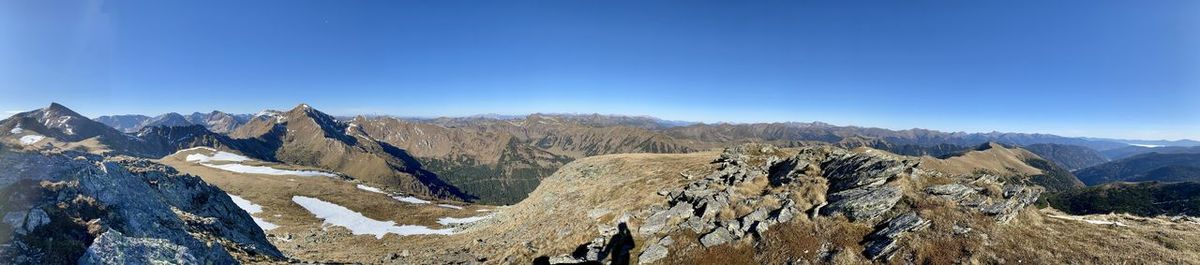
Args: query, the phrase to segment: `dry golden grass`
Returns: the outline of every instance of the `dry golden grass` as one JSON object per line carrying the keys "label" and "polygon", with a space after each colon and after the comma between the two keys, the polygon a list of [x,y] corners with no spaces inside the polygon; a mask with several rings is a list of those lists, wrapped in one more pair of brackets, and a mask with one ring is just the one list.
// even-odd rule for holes
{"label": "dry golden grass", "polygon": [[970,151],[962,155],[943,159],[927,156],[921,157],[921,165],[923,169],[956,175],[967,175],[983,170],[1006,175],[1013,174],[1027,176],[1041,174],[1041,170],[1028,165],[1023,161],[1028,158],[1037,156],[1020,148],[1007,148],[993,144],[992,148],[982,151]]}
{"label": "dry golden grass", "polygon": [[[338,227],[322,228],[322,222],[305,209],[291,201],[293,196],[313,197],[345,207],[377,220],[394,221],[398,224],[428,226],[432,228],[442,228],[435,220],[442,217],[466,217],[487,214],[476,210],[484,209],[489,210],[494,207],[479,205],[466,205],[463,210],[450,209],[436,206],[437,200],[430,204],[411,204],[398,201],[385,195],[358,189],[355,183],[327,177],[280,176],[236,173],[203,166],[181,160],[185,154],[170,156],[159,161],[184,173],[195,175],[233,195],[237,195],[263,207],[263,212],[255,215],[281,227],[265,232],[278,238],[290,233],[294,238],[291,242],[272,237],[272,242],[290,257],[312,261],[357,262],[376,262],[382,256],[443,239],[446,236],[398,236],[390,233],[381,240],[371,235],[351,235],[348,230]],[[291,169],[305,169],[309,168],[258,162],[258,164]],[[306,242],[305,237],[319,238],[323,242]]]}

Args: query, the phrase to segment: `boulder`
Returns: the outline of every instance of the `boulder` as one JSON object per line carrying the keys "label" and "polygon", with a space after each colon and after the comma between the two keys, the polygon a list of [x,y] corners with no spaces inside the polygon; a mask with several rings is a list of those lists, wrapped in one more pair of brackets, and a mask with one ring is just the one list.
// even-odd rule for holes
{"label": "boulder", "polygon": [[868,239],[864,245],[864,255],[871,259],[877,259],[888,260],[895,251],[897,239],[905,233],[922,229],[929,226],[929,221],[920,217],[915,213],[910,212],[894,218],[885,223],[885,225],[868,236]]}
{"label": "boulder", "polygon": [[979,210],[984,213],[995,217],[998,223],[1007,223],[1016,217],[1020,210],[1033,203],[1036,202],[1042,191],[1040,187],[1027,186],[1016,184],[1007,184],[1002,187],[1003,199],[999,200],[995,200],[990,203],[985,203],[979,206]]}
{"label": "boulder", "polygon": [[901,173],[906,172],[915,167],[916,163],[911,161],[890,159],[870,154],[849,153],[830,157],[822,163],[822,175],[830,181],[829,192],[833,193],[857,188],[881,185],[891,178]]}
{"label": "boulder", "polygon": [[49,216],[46,212],[39,208],[31,209],[26,217],[24,228],[27,232],[32,232],[39,227],[43,225],[47,224],[51,221]]}
{"label": "boulder", "polygon": [[926,188],[926,192],[949,200],[958,201],[963,199],[969,195],[976,193],[976,191],[970,187],[956,183],[948,184],[931,186]]}
{"label": "boulder", "polygon": [[726,228],[722,227],[718,227],[713,231],[703,236],[700,240],[704,247],[710,247],[723,244],[733,240],[733,236]]}
{"label": "boulder", "polygon": [[852,221],[870,220],[875,218],[891,209],[900,200],[903,195],[899,188],[890,186],[872,186],[842,191],[827,196],[828,204],[820,210],[822,214],[828,216],[844,215]]}
{"label": "boulder", "polygon": [[652,244],[648,245],[638,257],[638,264],[648,264],[663,258],[668,255],[668,247],[673,243],[673,239],[669,236],[663,238]]}

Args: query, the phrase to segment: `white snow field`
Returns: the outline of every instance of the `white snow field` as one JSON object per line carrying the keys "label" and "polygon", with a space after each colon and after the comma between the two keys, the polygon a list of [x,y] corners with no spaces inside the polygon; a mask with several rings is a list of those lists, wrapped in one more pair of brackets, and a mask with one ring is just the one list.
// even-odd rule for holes
{"label": "white snow field", "polygon": [[254,216],[254,215],[263,211],[261,205],[255,204],[250,201],[243,198],[239,196],[227,193],[235,204],[240,208],[250,214],[253,220],[261,229],[265,231],[274,229],[279,227],[279,226]]}
{"label": "white snow field", "polygon": [[393,221],[382,221],[371,219],[359,213],[339,205],[315,198],[300,196],[294,196],[292,200],[313,214],[318,218],[323,219],[323,223],[348,228],[354,235],[374,235],[378,239],[382,239],[384,235],[390,233],[402,236],[415,235],[448,235],[453,234],[453,229],[431,229],[425,226],[413,225],[398,225]]}

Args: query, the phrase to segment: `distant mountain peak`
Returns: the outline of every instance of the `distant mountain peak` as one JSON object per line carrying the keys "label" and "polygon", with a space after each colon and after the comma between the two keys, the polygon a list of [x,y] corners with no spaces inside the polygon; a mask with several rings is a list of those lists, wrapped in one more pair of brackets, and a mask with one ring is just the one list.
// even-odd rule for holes
{"label": "distant mountain peak", "polygon": [[44,109],[49,110],[63,110],[70,111],[70,109],[65,106],[60,104],[56,102],[52,102],[47,108]]}
{"label": "distant mountain peak", "polygon": [[49,117],[62,117],[67,116],[79,118],[86,118],[74,111],[70,109],[63,105],[56,103],[52,103],[47,107],[42,109],[42,114],[44,118]]}
{"label": "distant mountain peak", "polygon": [[305,103],[300,103],[292,109],[287,112],[307,111],[316,111],[314,108],[309,105]]}

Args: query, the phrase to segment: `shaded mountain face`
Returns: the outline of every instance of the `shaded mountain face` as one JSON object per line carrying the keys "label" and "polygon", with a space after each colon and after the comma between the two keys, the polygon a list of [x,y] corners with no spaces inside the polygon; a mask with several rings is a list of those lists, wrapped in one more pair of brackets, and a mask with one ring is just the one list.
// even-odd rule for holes
{"label": "shaded mountain face", "polygon": [[[1036,141],[1044,139],[1073,142],[1082,140],[1055,136],[1012,134],[953,134],[924,130],[893,131],[873,128],[841,127],[820,123],[754,124],[740,125],[642,126],[610,125],[618,122],[607,116],[566,116],[537,114],[518,119],[448,118],[428,120],[403,120],[385,117],[355,119],[353,123],[371,137],[409,151],[429,170],[491,203],[510,203],[521,199],[529,188],[565,162],[588,156],[621,153],[678,153],[716,148],[738,143],[759,142],[788,147],[808,146],[818,142],[832,142],[844,147],[869,147],[905,155],[942,157],[961,153],[989,139],[1007,139],[1015,142]],[[1055,176],[1056,187],[1068,188],[1079,184],[1073,176]],[[1071,175],[1061,168],[1053,167],[1059,175]],[[897,144],[886,139],[906,143]],[[881,136],[870,137],[863,134]]]}
{"label": "shaded mountain face", "polygon": [[229,134],[235,139],[250,139],[261,142],[273,154],[274,160],[290,164],[316,167],[339,172],[371,184],[415,194],[443,198],[474,199],[421,168],[420,164],[403,149],[366,137],[363,132],[305,104],[301,104],[288,112],[264,111]]}
{"label": "shaded mountain face", "polygon": [[76,149],[99,153],[123,154],[137,156],[153,156],[157,151],[140,143],[139,139],[122,133],[106,125],[89,119],[57,103],[53,103],[49,106],[38,110],[16,114],[0,122],[0,136],[13,138],[20,137],[37,137],[42,140],[28,144],[35,146],[53,145],[68,149]]}
{"label": "shaded mountain face", "polygon": [[599,115],[566,116],[531,115],[520,119],[451,119],[412,121],[386,117],[367,118],[359,117],[350,122],[349,128],[362,131],[365,136],[405,150],[419,161],[424,168],[487,203],[510,204],[521,200],[539,184],[541,179],[551,174],[565,163],[587,156],[620,153],[676,153],[696,150],[667,136],[643,128],[616,124],[632,124],[647,126],[655,120],[625,119]]}
{"label": "shaded mountain face", "polygon": [[1093,214],[1126,213],[1142,216],[1177,215],[1200,216],[1200,183],[1192,182],[1165,183],[1159,182],[1142,182],[1140,183],[1111,183],[1065,192],[1048,197],[1046,201],[1053,207],[1074,214]]}
{"label": "shaded mountain face", "polygon": [[201,113],[197,112],[190,115],[186,116],[187,120],[193,124],[203,125],[209,130],[218,133],[227,133],[231,132],[239,126],[249,121],[253,116],[246,114],[230,114],[218,111],[214,111],[209,113]]}
{"label": "shaded mountain face", "polygon": [[135,135],[148,149],[155,150],[155,158],[162,157],[184,149],[196,147],[210,147],[223,150],[235,150],[244,155],[261,160],[274,161],[274,154],[270,146],[263,142],[255,139],[234,139],[225,135],[209,131],[203,125],[187,125],[189,126],[157,127],[145,127]]}
{"label": "shaded mountain face", "polygon": [[143,123],[152,118],[144,115],[113,115],[111,116],[101,116],[95,119],[98,122],[102,123],[120,131],[127,133],[135,132],[141,129]]}
{"label": "shaded mountain face", "polygon": [[193,125],[193,123],[187,120],[184,116],[177,113],[166,113],[168,114],[163,114],[150,119],[144,122],[139,129],[149,127],[165,127],[186,126]]}
{"label": "shaded mountain face", "polygon": [[1092,149],[1081,146],[1057,144],[1035,144],[1024,146],[1023,148],[1057,164],[1059,166],[1068,170],[1075,170],[1100,164],[1109,161],[1102,154]]}
{"label": "shaded mountain face", "polygon": [[842,140],[836,143],[839,147],[848,148],[866,147],[883,150],[897,154],[913,156],[923,156],[944,157],[958,154],[967,151],[971,148],[952,144],[940,144],[929,146],[914,145],[908,144],[900,145],[891,143],[878,139],[854,136]]}
{"label": "shaded mountain face", "polygon": [[283,261],[283,254],[267,241],[264,233],[254,222],[249,214],[239,208],[226,193],[194,176],[180,174],[168,167],[142,160],[107,160],[95,155],[73,152],[46,154],[31,152],[15,152],[0,148],[0,179],[0,212],[4,213],[4,221],[0,226],[0,264],[233,264],[239,262]]}
{"label": "shaded mountain face", "polygon": [[102,116],[95,119],[97,121],[126,133],[134,133],[148,127],[159,127],[163,126],[168,127],[198,125],[202,125],[211,131],[219,133],[227,133],[250,120],[251,116],[243,114],[235,115],[218,111],[214,111],[209,113],[194,113],[186,116],[176,113],[168,113],[154,117],[150,117],[139,115],[128,115]]}
{"label": "shaded mountain face", "polygon": [[1018,145],[1028,145],[1040,143],[1049,143],[1078,145],[1100,150],[1104,150],[1128,146],[1123,143],[1090,140],[1043,134],[1003,133],[951,133],[922,129],[894,130],[848,126],[835,126],[823,123],[815,122],[813,123],[774,123],[744,124],[702,124],[666,129],[663,133],[681,139],[691,139],[706,142],[752,141],[783,144],[789,141],[805,141],[838,142],[853,137],[864,137],[882,140],[892,144],[927,146],[946,144],[965,146],[974,146],[989,142]]}
{"label": "shaded mountain face", "polygon": [[1166,182],[1187,181],[1195,181],[1200,180],[1200,154],[1169,154],[1147,153],[1094,166],[1076,171],[1075,173],[1085,184],[1094,185],[1112,182],[1162,181]]}
{"label": "shaded mountain face", "polygon": [[1125,147],[1103,151],[1102,153],[1111,160],[1115,160],[1122,159],[1142,154],[1151,153],[1169,154],[1186,153],[1200,153],[1200,147],[1188,147],[1172,146],[1156,147],[1134,146],[1130,145]]}

